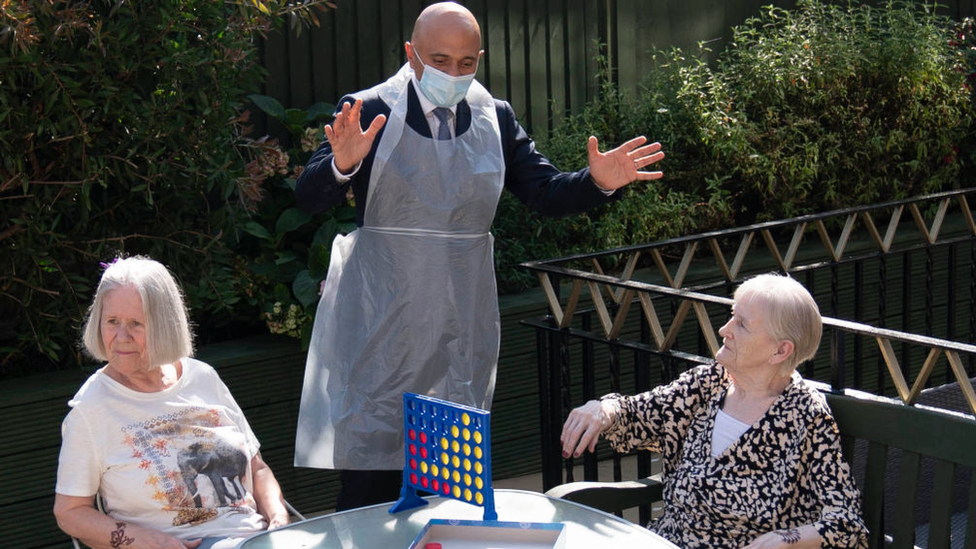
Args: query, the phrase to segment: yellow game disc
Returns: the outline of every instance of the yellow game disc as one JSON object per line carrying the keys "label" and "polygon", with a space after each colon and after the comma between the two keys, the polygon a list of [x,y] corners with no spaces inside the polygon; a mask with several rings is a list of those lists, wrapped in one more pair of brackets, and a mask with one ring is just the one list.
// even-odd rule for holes
{"label": "yellow game disc", "polygon": [[455,498],[460,498],[461,494],[461,491],[459,487],[458,486],[454,486],[453,489],[453,494]]}
{"label": "yellow game disc", "polygon": [[470,486],[472,482],[472,478],[471,475],[466,473],[464,476],[464,482],[466,486]]}
{"label": "yellow game disc", "polygon": [[484,483],[481,477],[475,477],[475,485],[479,490],[483,488]]}
{"label": "yellow game disc", "polygon": [[443,463],[446,464],[449,462],[449,455],[447,452],[443,452],[441,458]]}
{"label": "yellow game disc", "polygon": [[457,438],[459,435],[459,428],[455,425],[454,424],[451,428],[451,433],[454,438]]}
{"label": "yellow game disc", "polygon": [[480,446],[476,446],[474,449],[474,454],[476,458],[480,459],[482,456],[482,451]]}
{"label": "yellow game disc", "polygon": [[447,439],[446,437],[442,437],[441,440],[441,445],[442,449],[446,450],[447,449],[449,444]]}
{"label": "yellow game disc", "polygon": [[484,498],[481,492],[477,492],[475,495],[475,499],[478,504],[481,505],[484,503]]}
{"label": "yellow game disc", "polygon": [[483,468],[481,463],[479,462],[475,462],[475,472],[480,475],[483,471]]}
{"label": "yellow game disc", "polygon": [[470,440],[471,434],[469,429],[465,428],[466,429],[463,429],[462,433],[463,439],[467,441]]}
{"label": "yellow game disc", "polygon": [[482,436],[480,432],[475,430],[474,435],[474,441],[479,444],[482,442]]}
{"label": "yellow game disc", "polygon": [[463,446],[463,450],[465,455],[468,456],[471,454],[471,448],[469,444],[465,443]]}
{"label": "yellow game disc", "polygon": [[470,471],[471,469],[471,462],[470,460],[466,458],[463,463],[464,467],[464,468],[466,471]]}
{"label": "yellow game disc", "polygon": [[460,466],[460,461],[459,457],[455,455],[452,459],[452,465],[456,468]]}
{"label": "yellow game disc", "polygon": [[459,473],[458,471],[454,471],[452,477],[455,483],[460,482],[461,478]]}
{"label": "yellow game disc", "polygon": [[431,467],[431,474],[435,477],[439,475],[439,468],[436,464],[432,464]]}
{"label": "yellow game disc", "polygon": [[442,478],[445,480],[449,480],[450,476],[450,470],[447,468],[443,468],[442,471]]}
{"label": "yellow game disc", "polygon": [[423,461],[421,463],[421,469],[422,473],[426,474],[428,471],[428,467],[427,462]]}
{"label": "yellow game disc", "polygon": [[453,452],[455,453],[459,452],[460,448],[460,444],[456,440],[452,442],[452,446],[451,447]]}
{"label": "yellow game disc", "polygon": [[463,425],[469,425],[470,423],[470,417],[467,413],[463,413],[461,417]]}
{"label": "yellow game disc", "polygon": [[472,498],[472,493],[470,489],[465,489],[464,493],[464,497],[466,501],[470,501]]}

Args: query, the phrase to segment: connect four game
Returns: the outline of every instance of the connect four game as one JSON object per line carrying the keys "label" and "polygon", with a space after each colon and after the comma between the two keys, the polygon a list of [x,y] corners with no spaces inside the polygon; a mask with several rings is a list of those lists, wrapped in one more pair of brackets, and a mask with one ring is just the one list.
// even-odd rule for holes
{"label": "connect four game", "polygon": [[423,492],[452,498],[475,505],[484,507],[484,521],[497,521],[491,478],[490,413],[483,410],[413,393],[404,393],[405,463],[401,496],[389,511],[394,513],[428,504],[417,492]]}

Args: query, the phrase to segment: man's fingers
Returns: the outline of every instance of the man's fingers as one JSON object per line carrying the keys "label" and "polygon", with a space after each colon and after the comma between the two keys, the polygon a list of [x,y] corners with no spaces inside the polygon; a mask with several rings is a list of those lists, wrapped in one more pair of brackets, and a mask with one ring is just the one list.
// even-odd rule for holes
{"label": "man's fingers", "polygon": [[634,160],[635,167],[639,170],[647,166],[658,162],[664,158],[665,156],[663,152],[658,152],[645,156],[632,156]]}
{"label": "man's fingers", "polygon": [[648,139],[644,136],[638,136],[627,141],[619,146],[615,151],[620,150],[625,152],[630,153],[645,143]]}
{"label": "man's fingers", "polygon": [[375,139],[376,136],[380,130],[384,125],[386,120],[386,116],[381,114],[375,117],[365,133],[366,137],[371,141]]}
{"label": "man's fingers", "polygon": [[638,171],[637,174],[637,180],[655,180],[663,178],[663,172],[659,171],[650,172]]}
{"label": "man's fingers", "polygon": [[[349,125],[355,124],[357,128],[359,125],[362,106],[362,99],[356,99],[355,103],[352,106],[349,110]],[[346,105],[350,105],[347,102]]]}
{"label": "man's fingers", "polygon": [[596,156],[599,154],[599,144],[597,138],[594,136],[589,136],[587,144],[588,155],[591,161]]}
{"label": "man's fingers", "polygon": [[630,155],[635,158],[640,158],[648,156],[653,154],[659,151],[662,147],[659,141],[651,144],[639,147],[630,152]]}

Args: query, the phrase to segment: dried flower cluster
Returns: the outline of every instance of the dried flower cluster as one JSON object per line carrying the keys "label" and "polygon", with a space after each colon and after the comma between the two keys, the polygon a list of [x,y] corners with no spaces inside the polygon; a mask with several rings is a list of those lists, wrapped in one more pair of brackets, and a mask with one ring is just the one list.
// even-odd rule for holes
{"label": "dried flower cluster", "polygon": [[256,140],[247,140],[242,146],[250,151],[252,158],[245,167],[245,175],[238,180],[242,207],[249,212],[254,212],[264,196],[263,185],[267,179],[279,175],[287,175],[289,171],[289,155],[279,147],[277,140],[266,137]]}
{"label": "dried flower cluster", "polygon": [[270,332],[276,334],[283,334],[297,338],[301,337],[302,329],[310,318],[297,304],[291,304],[285,309],[281,302],[275,302],[271,312],[264,312],[265,321]]}

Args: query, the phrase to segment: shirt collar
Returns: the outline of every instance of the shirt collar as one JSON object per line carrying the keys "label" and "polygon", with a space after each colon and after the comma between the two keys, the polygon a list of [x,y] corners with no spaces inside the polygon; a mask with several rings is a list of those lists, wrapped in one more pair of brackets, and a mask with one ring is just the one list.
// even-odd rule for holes
{"label": "shirt collar", "polygon": [[[432,112],[437,106],[428,99],[421,89],[415,72],[411,77],[415,90],[425,116],[430,116]],[[448,108],[452,113],[456,118],[457,105]]]}

